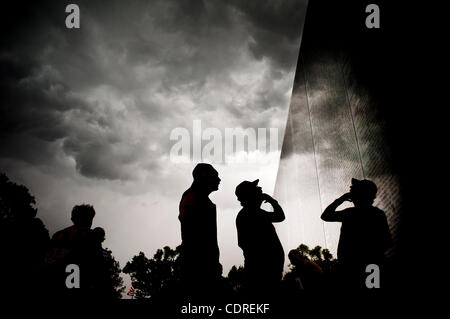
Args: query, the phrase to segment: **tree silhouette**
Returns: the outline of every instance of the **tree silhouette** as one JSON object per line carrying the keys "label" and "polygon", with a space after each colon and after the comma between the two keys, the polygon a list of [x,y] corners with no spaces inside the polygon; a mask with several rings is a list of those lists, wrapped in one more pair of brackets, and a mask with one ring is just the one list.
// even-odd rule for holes
{"label": "tree silhouette", "polygon": [[14,289],[21,292],[26,289],[31,293],[39,295],[38,287],[42,285],[42,269],[39,267],[42,265],[50,240],[48,231],[40,219],[36,217],[37,212],[35,199],[26,187],[13,182],[4,174],[0,174],[0,252],[2,256],[2,262],[0,266],[0,271],[4,276],[2,284],[6,287],[9,287],[8,293],[14,295]]}
{"label": "tree silhouette", "polygon": [[110,258],[107,259],[107,263],[106,267],[108,271],[108,285],[110,296],[114,299],[120,299],[126,287],[123,284],[123,280],[120,275],[121,271],[120,265],[118,261],[116,261],[112,254],[111,250],[106,248],[105,251],[109,254]]}
{"label": "tree silhouette", "polygon": [[[296,289],[297,284],[293,282],[300,280],[300,283],[298,287],[303,286],[301,289],[310,290],[330,288],[336,284],[336,273],[338,265],[338,261],[334,258],[328,249],[324,249],[319,246],[315,246],[312,250],[306,244],[302,244],[289,252],[289,257],[291,261],[290,267],[290,271],[286,273],[283,279],[284,284],[287,289]],[[299,254],[296,256],[295,251]]]}
{"label": "tree silhouette", "polygon": [[132,258],[131,262],[127,262],[122,272],[129,274],[132,280],[133,287],[135,288],[135,294],[136,298],[153,298],[159,296],[165,292],[169,291],[180,282],[180,270],[178,258],[180,254],[180,245],[174,250],[167,246],[162,249],[158,249],[152,259],[148,259],[143,252],[141,252]]}
{"label": "tree silhouette", "polygon": [[24,185],[19,185],[9,180],[9,178],[4,173],[0,173],[0,222],[3,222],[26,218],[32,218],[36,216],[37,210],[35,207],[36,202],[34,197],[30,193],[28,189]]}
{"label": "tree silhouette", "polygon": [[[320,246],[316,246],[311,250],[306,244],[300,244],[296,249],[300,254],[303,257],[317,264],[322,269],[325,274],[335,271],[338,263],[337,259],[334,259],[332,255],[328,249],[324,249]],[[291,269],[295,266],[290,265]]]}

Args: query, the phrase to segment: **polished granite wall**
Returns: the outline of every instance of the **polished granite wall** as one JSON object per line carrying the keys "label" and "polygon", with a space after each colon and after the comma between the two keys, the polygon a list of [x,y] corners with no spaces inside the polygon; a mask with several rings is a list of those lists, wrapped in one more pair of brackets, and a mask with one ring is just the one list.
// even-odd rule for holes
{"label": "polished granite wall", "polygon": [[402,204],[399,177],[392,163],[392,154],[389,141],[389,133],[392,126],[383,109],[383,96],[381,81],[386,74],[380,74],[376,68],[384,57],[383,46],[376,46],[383,39],[382,34],[366,30],[363,23],[364,9],[361,2],[352,1],[347,6],[324,6],[330,1],[310,1],[307,14],[281,156],[275,191],[275,195],[284,209],[287,217],[285,222],[276,227],[286,252],[302,243],[312,246],[318,245],[328,248],[335,256],[339,237],[340,223],[323,223],[320,218],[322,211],[335,199],[349,190],[351,178],[370,179],[377,184],[379,191],[375,205],[386,212],[394,243],[389,255],[395,254]]}

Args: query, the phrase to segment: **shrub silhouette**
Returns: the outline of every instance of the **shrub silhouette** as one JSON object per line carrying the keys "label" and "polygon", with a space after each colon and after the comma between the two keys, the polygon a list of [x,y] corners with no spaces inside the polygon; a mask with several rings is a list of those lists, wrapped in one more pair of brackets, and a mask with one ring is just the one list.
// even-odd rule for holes
{"label": "shrub silhouette", "polygon": [[171,290],[174,286],[178,284],[180,280],[179,262],[178,258],[180,254],[180,245],[175,249],[166,246],[162,249],[158,249],[151,259],[147,258],[143,252],[141,252],[130,260],[123,269],[123,272],[129,274],[132,280],[133,287],[135,288],[135,294],[136,298],[145,298],[156,297],[167,291]]}

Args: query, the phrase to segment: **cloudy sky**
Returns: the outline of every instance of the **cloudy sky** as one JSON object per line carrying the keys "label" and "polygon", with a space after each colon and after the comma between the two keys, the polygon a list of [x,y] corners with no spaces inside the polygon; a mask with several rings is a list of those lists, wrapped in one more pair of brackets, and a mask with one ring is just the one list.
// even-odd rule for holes
{"label": "cloudy sky", "polygon": [[[93,225],[105,227],[107,235],[105,246],[111,249],[122,266],[141,250],[151,257],[157,249],[167,245],[174,247],[180,244],[180,232],[177,218],[180,195],[191,184],[191,171],[196,163],[174,163],[168,155],[174,143],[169,138],[173,128],[185,128],[192,133],[193,120],[201,120],[202,128],[216,128],[223,132],[225,128],[278,128],[278,140],[281,148],[292,90],[307,0],[277,1],[192,1],[155,0],[151,1],[75,1],[81,10],[81,29],[66,29],[65,1],[47,1],[20,4],[2,12],[0,63],[1,106],[0,111],[0,169],[14,181],[26,185],[37,199],[38,214],[51,233],[70,225],[70,210],[77,203],[92,203],[97,212]],[[243,263],[242,252],[238,249],[234,221],[240,206],[234,197],[234,188],[242,180],[260,178],[263,189],[270,194],[274,189],[280,152],[254,152],[255,164],[250,164],[236,154],[237,163],[214,163],[222,179],[220,190],[210,196],[218,207],[218,231],[221,259],[226,274],[231,265]]]}

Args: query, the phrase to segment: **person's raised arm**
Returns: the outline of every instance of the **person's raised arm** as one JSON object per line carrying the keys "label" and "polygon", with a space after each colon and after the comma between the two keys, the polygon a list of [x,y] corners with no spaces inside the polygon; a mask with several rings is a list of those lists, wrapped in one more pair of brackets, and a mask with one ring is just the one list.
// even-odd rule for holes
{"label": "person's raised arm", "polygon": [[281,222],[285,220],[285,215],[283,210],[276,200],[269,195],[264,193],[262,196],[264,201],[269,203],[273,208],[273,212],[269,213],[270,219],[273,222]]}
{"label": "person's raised arm", "polygon": [[350,193],[346,193],[337,199],[327,207],[324,211],[321,216],[321,219],[328,222],[338,222],[342,221],[342,214],[338,211],[336,211],[337,208],[346,201],[351,201],[351,197]]}

